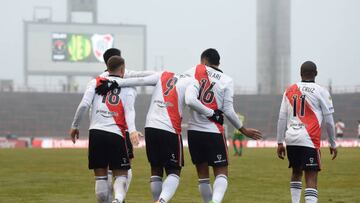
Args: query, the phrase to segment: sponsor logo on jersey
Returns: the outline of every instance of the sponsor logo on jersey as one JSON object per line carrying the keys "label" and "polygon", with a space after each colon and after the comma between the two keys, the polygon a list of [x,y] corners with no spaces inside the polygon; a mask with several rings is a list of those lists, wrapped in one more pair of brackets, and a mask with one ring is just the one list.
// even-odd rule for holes
{"label": "sponsor logo on jersey", "polygon": [[291,123],[290,126],[292,128],[295,130],[299,130],[303,128],[304,127],[306,126],[302,123]]}
{"label": "sponsor logo on jersey", "polygon": [[96,113],[97,114],[99,113],[100,115],[106,118],[112,118],[114,116],[118,116],[118,113],[116,112],[112,112],[104,110],[97,110]]}
{"label": "sponsor logo on jersey", "polygon": [[174,105],[172,103],[168,102],[161,101],[159,100],[155,100],[154,103],[157,104],[158,107],[163,108],[171,107]]}

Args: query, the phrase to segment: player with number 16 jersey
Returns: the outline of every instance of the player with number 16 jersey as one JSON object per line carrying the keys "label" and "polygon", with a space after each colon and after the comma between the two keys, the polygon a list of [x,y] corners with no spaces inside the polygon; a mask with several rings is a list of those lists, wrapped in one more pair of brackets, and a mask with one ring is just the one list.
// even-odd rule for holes
{"label": "player with number 16 jersey", "polygon": [[[215,122],[193,110],[190,111],[191,116],[189,121],[188,138],[189,149],[192,161],[196,166],[199,179],[199,190],[205,203],[210,202],[221,203],[227,187],[228,163],[228,158],[227,143],[224,130],[223,123],[219,123]],[[217,112],[222,112],[232,125],[246,136],[255,139],[261,139],[261,133],[254,129],[248,129],[244,128],[235,111],[233,105],[233,80],[219,69],[220,61],[220,54],[214,49],[211,48],[204,51],[201,56],[201,64],[200,64],[184,73],[194,78],[196,82],[187,89],[185,99],[187,104],[191,104],[195,100],[199,100],[201,103]],[[212,166],[216,177],[212,191],[209,178],[209,166]]]}
{"label": "player with number 16 jersey", "polygon": [[[141,78],[118,79],[117,83],[120,87],[137,86],[155,86],[152,96],[150,105],[146,120],[145,130],[146,150],[149,161],[151,165],[151,175],[150,184],[154,202],[168,202],[174,194],[179,184],[180,174],[181,168],[184,164],[181,131],[181,125],[183,112],[185,105],[185,95],[186,89],[194,83],[194,78],[165,71],[147,77]],[[202,104],[199,100],[195,99],[190,106],[206,117],[213,117],[215,111]],[[164,168],[168,175],[164,182],[162,182]],[[222,118],[223,115],[218,116]]]}

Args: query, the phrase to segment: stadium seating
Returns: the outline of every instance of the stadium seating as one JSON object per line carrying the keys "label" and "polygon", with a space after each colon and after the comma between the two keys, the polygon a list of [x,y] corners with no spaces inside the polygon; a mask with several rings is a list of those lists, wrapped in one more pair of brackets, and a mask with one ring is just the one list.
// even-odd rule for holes
{"label": "stadium seating", "polygon": [[[81,94],[61,93],[44,93],[4,92],[0,92],[0,136],[10,133],[20,136],[33,137],[66,137],[76,108],[81,99]],[[262,130],[266,139],[275,138],[278,113],[281,100],[281,96],[267,95],[238,95],[234,97],[235,103],[235,110],[242,113],[246,118],[246,125]],[[353,138],[356,136],[357,122],[360,118],[360,93],[352,94],[342,94],[334,95],[335,111],[336,109],[335,119],[342,118],[347,126],[345,133],[345,137]],[[150,95],[138,95],[136,103],[136,108],[137,112],[136,121],[138,129],[142,132],[150,100]],[[83,121],[80,129],[81,136],[87,136],[88,116]],[[187,121],[188,115],[185,111],[184,121]],[[232,132],[231,126],[227,132]]]}

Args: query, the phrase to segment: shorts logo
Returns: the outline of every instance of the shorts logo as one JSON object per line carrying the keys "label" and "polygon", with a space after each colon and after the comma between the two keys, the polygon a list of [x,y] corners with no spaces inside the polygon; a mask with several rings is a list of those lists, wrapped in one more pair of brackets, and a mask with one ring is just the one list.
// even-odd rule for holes
{"label": "shorts logo", "polygon": [[226,162],[226,159],[223,159],[222,155],[220,154],[219,154],[216,156],[218,160],[214,161],[214,163],[217,163]]}
{"label": "shorts logo", "polygon": [[175,154],[171,154],[171,159],[169,160],[175,163],[179,162],[178,161],[176,158]]}
{"label": "shorts logo", "polygon": [[126,163],[127,161],[127,159],[125,158],[123,158],[123,162]]}
{"label": "shorts logo", "polygon": [[309,160],[312,165],[314,161],[314,158],[310,158]]}

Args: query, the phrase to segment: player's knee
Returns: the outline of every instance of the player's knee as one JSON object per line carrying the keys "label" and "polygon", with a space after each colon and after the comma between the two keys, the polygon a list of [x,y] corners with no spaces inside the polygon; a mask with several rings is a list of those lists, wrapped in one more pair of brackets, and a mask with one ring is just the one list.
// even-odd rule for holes
{"label": "player's knee", "polygon": [[181,169],[166,168],[166,171],[167,175],[176,174],[174,175],[180,176],[181,170]]}
{"label": "player's knee", "polygon": [[228,167],[226,166],[223,166],[219,167],[213,167],[215,177],[216,176],[221,175],[228,176]]}
{"label": "player's knee", "polygon": [[293,182],[295,180],[301,180],[302,176],[302,172],[303,173],[301,169],[299,168],[293,168],[292,173],[292,178]]}
{"label": "player's knee", "polygon": [[156,176],[163,177],[163,168],[161,167],[157,167],[151,166],[151,172],[152,176]]}

